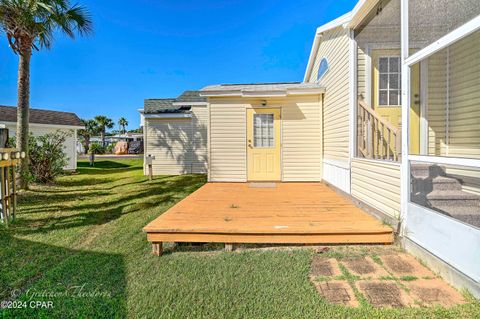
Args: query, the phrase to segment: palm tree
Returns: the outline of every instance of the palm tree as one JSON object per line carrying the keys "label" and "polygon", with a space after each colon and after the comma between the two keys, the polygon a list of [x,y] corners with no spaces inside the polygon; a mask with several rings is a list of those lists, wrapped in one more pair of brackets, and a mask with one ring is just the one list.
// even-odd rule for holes
{"label": "palm tree", "polygon": [[83,35],[89,34],[93,31],[91,17],[84,7],[77,5],[71,5],[68,0],[0,0],[0,27],[5,33],[10,47],[15,54],[19,56],[18,77],[17,128],[17,147],[27,154],[27,159],[22,161],[20,171],[20,187],[25,188],[29,187],[25,177],[28,170],[28,147],[29,125],[30,87],[30,61],[33,50],[50,49],[54,41],[55,32],[59,31],[73,39],[76,34]]}
{"label": "palm tree", "polygon": [[128,126],[128,121],[123,117],[121,117],[118,122],[119,125],[121,129],[120,132],[121,134],[125,134],[126,130],[126,126]]}
{"label": "palm tree", "polygon": [[91,119],[89,120],[81,119],[82,123],[84,124],[85,128],[78,131],[79,136],[83,137],[85,148],[85,154],[87,154],[90,147],[90,141],[91,137],[99,133],[99,128],[96,121]]}
{"label": "palm tree", "polygon": [[102,142],[102,146],[105,147],[105,139],[106,131],[107,127],[109,129],[113,128],[114,125],[113,120],[105,116],[96,116],[94,119],[98,126],[100,134],[101,134]]}

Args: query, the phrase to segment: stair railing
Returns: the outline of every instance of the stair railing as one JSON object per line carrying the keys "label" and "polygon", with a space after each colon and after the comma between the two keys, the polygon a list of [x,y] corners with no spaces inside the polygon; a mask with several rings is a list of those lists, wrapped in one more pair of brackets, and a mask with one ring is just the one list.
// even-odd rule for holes
{"label": "stair railing", "polygon": [[394,126],[368,105],[363,100],[359,100],[357,114],[358,121],[357,122],[357,141],[358,155],[362,157],[374,159],[380,159],[394,161],[398,161],[401,153],[401,133],[399,129]]}

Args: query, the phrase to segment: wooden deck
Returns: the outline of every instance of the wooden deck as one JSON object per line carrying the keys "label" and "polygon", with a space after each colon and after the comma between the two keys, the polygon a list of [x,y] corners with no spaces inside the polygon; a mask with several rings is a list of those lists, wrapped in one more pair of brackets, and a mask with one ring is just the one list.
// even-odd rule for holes
{"label": "wooden deck", "polygon": [[228,244],[239,243],[304,244],[355,244],[376,243],[389,244],[393,242],[393,230],[355,206],[347,199],[321,183],[278,183],[274,184],[224,183],[209,183],[184,199],[145,227],[148,240],[153,243],[154,253],[161,254],[162,242],[219,242]]}

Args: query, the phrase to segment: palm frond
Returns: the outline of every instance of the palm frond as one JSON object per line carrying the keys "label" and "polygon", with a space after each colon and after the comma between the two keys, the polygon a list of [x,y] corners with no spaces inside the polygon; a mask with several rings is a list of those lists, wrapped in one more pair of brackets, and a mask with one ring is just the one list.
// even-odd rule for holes
{"label": "palm frond", "polygon": [[69,0],[0,0],[0,27],[6,34],[10,45],[15,53],[19,53],[27,45],[34,49],[44,48],[50,49],[54,41],[56,32],[58,31],[74,39],[77,34],[81,36],[89,35],[93,33],[93,24],[91,16],[86,8],[77,4],[71,5]]}

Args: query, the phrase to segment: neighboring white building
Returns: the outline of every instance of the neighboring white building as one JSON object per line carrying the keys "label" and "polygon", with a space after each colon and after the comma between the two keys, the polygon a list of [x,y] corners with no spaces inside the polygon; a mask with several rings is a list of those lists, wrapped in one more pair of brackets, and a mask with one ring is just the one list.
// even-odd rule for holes
{"label": "neighboring white building", "polygon": [[[77,166],[77,130],[84,128],[84,127],[79,117],[75,113],[36,109],[30,109],[30,132],[35,136],[39,136],[59,130],[71,132],[64,145],[65,151],[68,157],[68,165],[63,168],[66,170],[76,170]],[[6,106],[0,106],[0,125],[2,124],[9,129],[9,136],[15,136],[16,129],[17,109],[16,107]]]}
{"label": "neighboring white building", "polygon": [[153,171],[154,175],[171,174],[200,173],[207,173],[207,136],[208,116],[207,99],[200,96],[200,91],[187,91],[177,98],[167,99],[146,99],[144,109],[139,111],[144,121],[143,131],[144,137],[145,156],[153,156]]}

